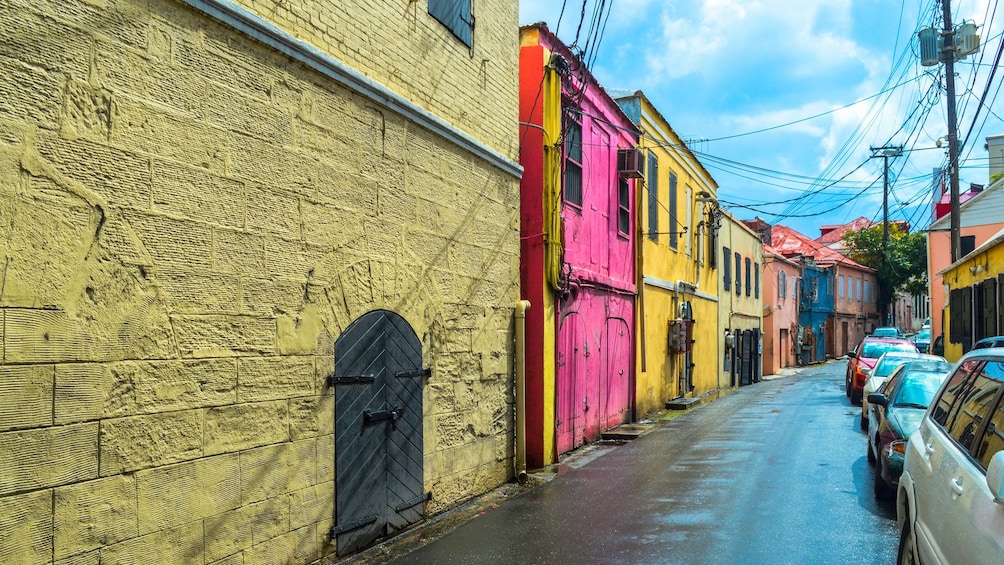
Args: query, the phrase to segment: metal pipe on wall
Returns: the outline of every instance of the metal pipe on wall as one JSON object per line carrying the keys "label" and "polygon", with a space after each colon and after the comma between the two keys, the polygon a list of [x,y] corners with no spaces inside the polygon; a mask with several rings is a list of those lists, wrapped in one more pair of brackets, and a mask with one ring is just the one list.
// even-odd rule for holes
{"label": "metal pipe on wall", "polygon": [[515,349],[514,356],[516,388],[515,403],[516,420],[515,441],[515,471],[518,482],[522,484],[527,481],[525,427],[526,429],[525,400],[525,325],[526,311],[532,306],[528,300],[519,300],[516,305],[515,314]]}

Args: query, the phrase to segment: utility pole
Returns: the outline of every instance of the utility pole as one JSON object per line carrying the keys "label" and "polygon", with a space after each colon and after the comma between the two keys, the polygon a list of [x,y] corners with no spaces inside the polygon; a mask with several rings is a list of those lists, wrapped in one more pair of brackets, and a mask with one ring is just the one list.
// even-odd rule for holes
{"label": "utility pole", "polygon": [[952,264],[961,258],[960,215],[960,197],[959,193],[958,142],[955,89],[954,62],[956,57],[955,40],[955,32],[953,28],[951,16],[950,0],[942,0],[943,14],[943,42],[942,59],[945,65],[945,74],[947,95],[948,147],[949,152],[950,206],[951,254]]}
{"label": "utility pole", "polygon": [[[898,157],[903,155],[903,145],[897,146],[869,147],[873,154],[871,158],[882,157],[884,164],[883,189],[883,239],[882,243],[883,257],[884,261],[888,262],[889,255],[888,251],[889,233],[888,197],[889,189],[889,168],[888,163],[889,157]],[[883,325],[890,323],[887,318],[887,305],[883,303],[881,317]]]}

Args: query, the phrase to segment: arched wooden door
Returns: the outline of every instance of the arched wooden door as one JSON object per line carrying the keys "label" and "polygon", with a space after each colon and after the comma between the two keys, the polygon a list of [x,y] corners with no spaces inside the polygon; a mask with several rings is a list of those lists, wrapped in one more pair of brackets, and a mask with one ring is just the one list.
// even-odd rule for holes
{"label": "arched wooden door", "polygon": [[419,339],[406,320],[391,311],[377,310],[361,316],[348,327],[335,343],[335,427],[336,491],[335,526],[330,533],[337,541],[337,554],[343,555],[357,551],[422,519],[426,497],[423,491],[423,413],[422,388],[429,371],[422,369],[422,348]]}

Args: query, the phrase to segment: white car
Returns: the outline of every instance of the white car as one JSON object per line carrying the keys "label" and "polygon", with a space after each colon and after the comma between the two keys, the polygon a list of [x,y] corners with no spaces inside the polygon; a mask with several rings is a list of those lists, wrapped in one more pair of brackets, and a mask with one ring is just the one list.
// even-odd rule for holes
{"label": "white car", "polygon": [[861,415],[860,426],[862,430],[867,430],[869,426],[869,414],[867,398],[869,394],[877,391],[887,378],[898,366],[907,361],[918,360],[937,360],[944,361],[944,358],[915,352],[892,350],[882,354],[869,372],[863,388],[861,407]]}
{"label": "white car", "polygon": [[1004,391],[1004,348],[976,349],[963,357],[945,381],[921,421],[918,430],[911,435],[906,449],[904,467],[897,489],[897,519],[901,534],[897,563],[952,564],[1001,563],[1004,556],[1004,402],[1000,399]]}

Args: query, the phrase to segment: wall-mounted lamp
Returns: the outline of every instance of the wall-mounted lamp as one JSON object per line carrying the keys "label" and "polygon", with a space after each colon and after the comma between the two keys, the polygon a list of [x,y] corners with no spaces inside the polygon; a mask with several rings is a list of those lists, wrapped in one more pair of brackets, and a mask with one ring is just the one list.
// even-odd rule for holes
{"label": "wall-mounted lamp", "polygon": [[969,270],[971,274],[976,274],[981,273],[985,271],[985,267],[982,265],[974,265],[976,266],[971,266],[970,265]]}

